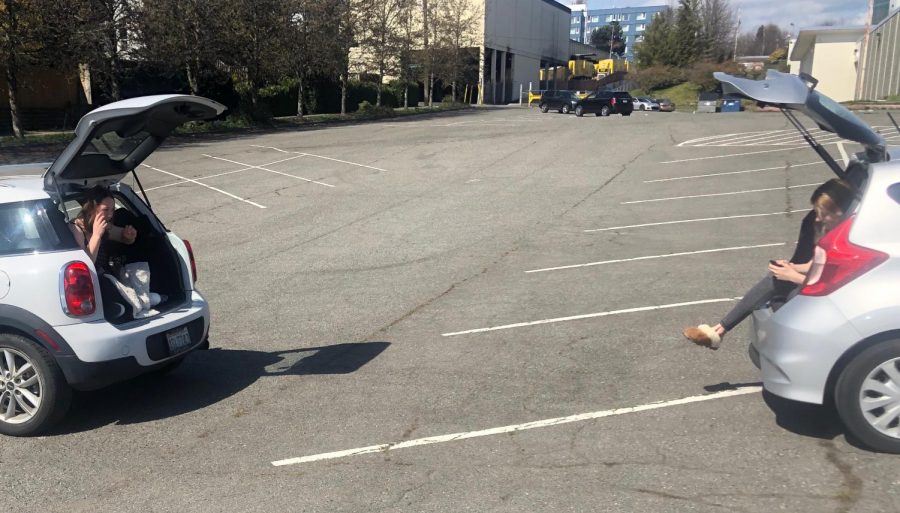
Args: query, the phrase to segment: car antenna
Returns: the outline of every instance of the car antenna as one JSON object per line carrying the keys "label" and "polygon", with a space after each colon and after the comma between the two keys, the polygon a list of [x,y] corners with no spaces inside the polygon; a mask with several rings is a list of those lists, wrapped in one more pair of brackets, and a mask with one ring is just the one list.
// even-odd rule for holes
{"label": "car antenna", "polygon": [[800,133],[803,138],[840,179],[845,178],[846,174],[841,167],[820,143],[818,143],[806,127],[801,124],[793,113],[782,107],[781,111],[789,121]]}
{"label": "car antenna", "polygon": [[900,127],[890,112],[887,112],[887,115],[897,130],[900,132]]}

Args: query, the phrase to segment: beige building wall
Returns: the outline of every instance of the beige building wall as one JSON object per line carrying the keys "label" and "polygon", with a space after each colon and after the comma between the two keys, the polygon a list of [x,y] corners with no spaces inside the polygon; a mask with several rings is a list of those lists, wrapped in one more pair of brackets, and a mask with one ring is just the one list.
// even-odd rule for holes
{"label": "beige building wall", "polygon": [[835,35],[819,35],[811,53],[812,69],[811,75],[820,81],[817,90],[835,100],[840,102],[851,101],[855,98],[855,91],[857,76],[855,57],[857,46],[856,36],[848,41],[847,36]]}
{"label": "beige building wall", "polygon": [[791,63],[791,71],[808,73],[819,81],[817,90],[839,102],[855,100],[856,95],[859,42],[864,34],[864,27],[826,27],[825,28],[801,30],[799,35],[789,55],[789,59],[800,64]]}

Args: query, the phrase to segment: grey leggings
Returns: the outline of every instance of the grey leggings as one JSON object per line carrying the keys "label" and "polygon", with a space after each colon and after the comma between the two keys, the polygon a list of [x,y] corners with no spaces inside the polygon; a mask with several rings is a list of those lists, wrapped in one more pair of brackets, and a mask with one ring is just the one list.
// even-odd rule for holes
{"label": "grey leggings", "polygon": [[794,283],[776,279],[769,274],[749,290],[737,304],[723,318],[720,323],[726,331],[730,331],[750,315],[753,311],[771,302],[779,306],[785,302],[789,296],[798,286]]}

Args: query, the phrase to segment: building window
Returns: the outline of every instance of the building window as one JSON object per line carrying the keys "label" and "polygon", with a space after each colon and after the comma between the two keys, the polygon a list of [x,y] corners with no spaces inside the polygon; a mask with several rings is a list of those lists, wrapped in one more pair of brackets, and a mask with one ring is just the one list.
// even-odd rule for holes
{"label": "building window", "polygon": [[[615,19],[614,15],[610,14],[611,15],[607,15],[606,20],[608,22],[615,21]],[[598,17],[593,17],[596,18]]]}
{"label": "building window", "polygon": [[640,12],[642,13],[638,13],[636,19],[639,20],[645,20],[646,18],[646,12]]}
{"label": "building window", "polygon": [[640,43],[644,41],[644,37],[641,35],[636,37],[635,40],[636,43]]}
{"label": "building window", "polygon": [[626,25],[621,25],[622,32],[625,33],[629,32],[630,30],[630,25]]}
{"label": "building window", "polygon": [[598,23],[600,20],[599,16],[591,16],[590,18],[590,22],[593,23]]}
{"label": "building window", "polygon": [[639,24],[636,26],[636,30],[639,32],[641,32],[645,30],[646,29],[646,25],[644,24]]}

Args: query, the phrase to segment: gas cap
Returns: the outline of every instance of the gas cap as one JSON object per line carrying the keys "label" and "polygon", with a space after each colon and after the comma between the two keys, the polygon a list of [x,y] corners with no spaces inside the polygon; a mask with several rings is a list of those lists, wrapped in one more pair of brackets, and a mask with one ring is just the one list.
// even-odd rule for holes
{"label": "gas cap", "polygon": [[5,298],[8,294],[10,290],[10,280],[8,275],[4,271],[0,270],[0,299]]}

